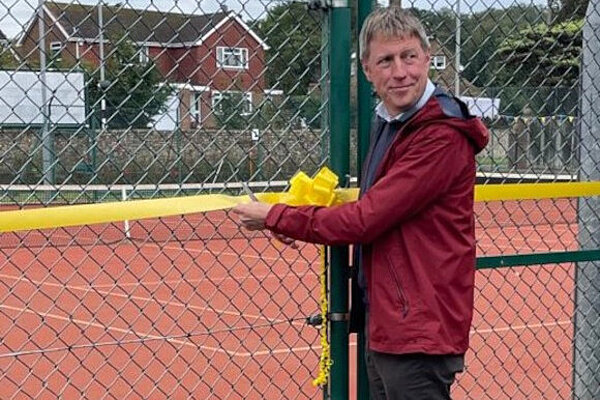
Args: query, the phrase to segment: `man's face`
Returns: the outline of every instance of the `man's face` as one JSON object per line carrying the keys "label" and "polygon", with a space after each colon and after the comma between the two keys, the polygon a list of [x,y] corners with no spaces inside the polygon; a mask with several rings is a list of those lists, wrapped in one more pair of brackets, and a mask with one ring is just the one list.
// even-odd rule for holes
{"label": "man's face", "polygon": [[422,48],[419,39],[415,37],[399,38],[388,38],[377,34],[369,44],[368,57],[362,61],[363,69],[367,78],[374,86],[377,93],[383,102],[389,114],[394,116],[406,111],[417,102],[424,92],[427,82],[430,63],[430,54]]}

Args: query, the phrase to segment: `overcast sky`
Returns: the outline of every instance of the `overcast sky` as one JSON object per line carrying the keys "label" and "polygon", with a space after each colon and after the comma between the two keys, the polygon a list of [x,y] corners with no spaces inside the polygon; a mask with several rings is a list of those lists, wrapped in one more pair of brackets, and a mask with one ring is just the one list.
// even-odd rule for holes
{"label": "overcast sky", "polygon": [[[105,4],[113,5],[119,3],[126,3],[130,8],[157,10],[168,12],[197,13],[210,13],[219,9],[223,3],[230,9],[240,13],[243,20],[262,18],[266,15],[266,9],[282,2],[281,0],[155,0],[104,0]],[[38,0],[0,0],[0,28],[7,37],[16,37],[27,24],[38,4]],[[456,8],[457,1],[461,2],[461,14],[470,11],[479,12],[489,8],[507,7],[518,2],[513,0],[403,0],[403,4],[407,6],[411,5],[423,9],[429,9]],[[72,2],[82,4],[98,4],[100,0],[58,0],[64,3]],[[545,4],[542,0],[526,0],[519,3],[528,3]],[[379,4],[388,5],[388,0],[379,0]]]}

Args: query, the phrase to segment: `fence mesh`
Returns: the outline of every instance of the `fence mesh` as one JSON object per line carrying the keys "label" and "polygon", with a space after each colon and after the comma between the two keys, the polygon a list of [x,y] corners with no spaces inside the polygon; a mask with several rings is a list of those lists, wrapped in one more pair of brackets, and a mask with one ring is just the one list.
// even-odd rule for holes
{"label": "fence mesh", "polygon": [[[184,1],[0,0],[0,198],[1,210],[214,193],[240,194],[241,182],[249,181],[255,191],[280,191],[298,169],[311,174],[327,163],[330,148],[325,112],[328,105],[325,51],[329,36],[324,23],[328,3],[272,0]],[[323,395],[310,382],[317,375],[320,349],[319,331],[306,323],[306,317],[319,312],[319,253],[313,245],[301,245],[299,251],[277,245],[264,235],[241,231],[227,211],[148,220],[3,234],[0,238],[0,398],[124,398],[313,399]],[[432,36],[431,79],[466,101],[473,113],[482,117],[492,133],[491,143],[479,158],[479,183],[600,180],[598,100],[600,3],[575,0],[540,2],[419,0],[402,2],[423,20]],[[600,394],[598,261],[479,270],[476,279],[475,317],[466,371],[460,375],[452,393],[458,399],[599,398]],[[488,202],[476,204],[478,255],[490,256],[600,248],[598,198]],[[349,113],[355,117],[355,96]],[[353,56],[353,81],[358,62]]]}

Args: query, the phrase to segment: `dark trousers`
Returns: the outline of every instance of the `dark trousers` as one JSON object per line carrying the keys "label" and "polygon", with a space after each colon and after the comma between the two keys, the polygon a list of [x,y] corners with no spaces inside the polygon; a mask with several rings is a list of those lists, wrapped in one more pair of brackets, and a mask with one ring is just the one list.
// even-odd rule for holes
{"label": "dark trousers", "polygon": [[450,388],[455,379],[456,373],[462,371],[463,361],[462,356],[446,355],[407,354],[402,355],[382,353],[366,350],[366,361],[371,400],[450,400]]}
{"label": "dark trousers", "polygon": [[[369,384],[370,400],[451,400],[450,388],[454,381],[456,373],[464,370],[464,355],[431,355],[418,353],[414,354],[390,354],[373,351],[368,349],[368,333],[365,337],[366,345],[365,359]],[[368,314],[366,312],[365,333],[368,332]]]}

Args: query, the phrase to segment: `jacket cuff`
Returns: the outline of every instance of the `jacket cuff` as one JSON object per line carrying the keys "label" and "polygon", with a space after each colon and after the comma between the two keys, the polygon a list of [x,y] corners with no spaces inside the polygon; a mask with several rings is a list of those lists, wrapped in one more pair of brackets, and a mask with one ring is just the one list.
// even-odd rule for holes
{"label": "jacket cuff", "polygon": [[270,230],[276,230],[276,226],[280,219],[287,206],[284,204],[275,204],[269,211],[265,220],[265,227]]}

